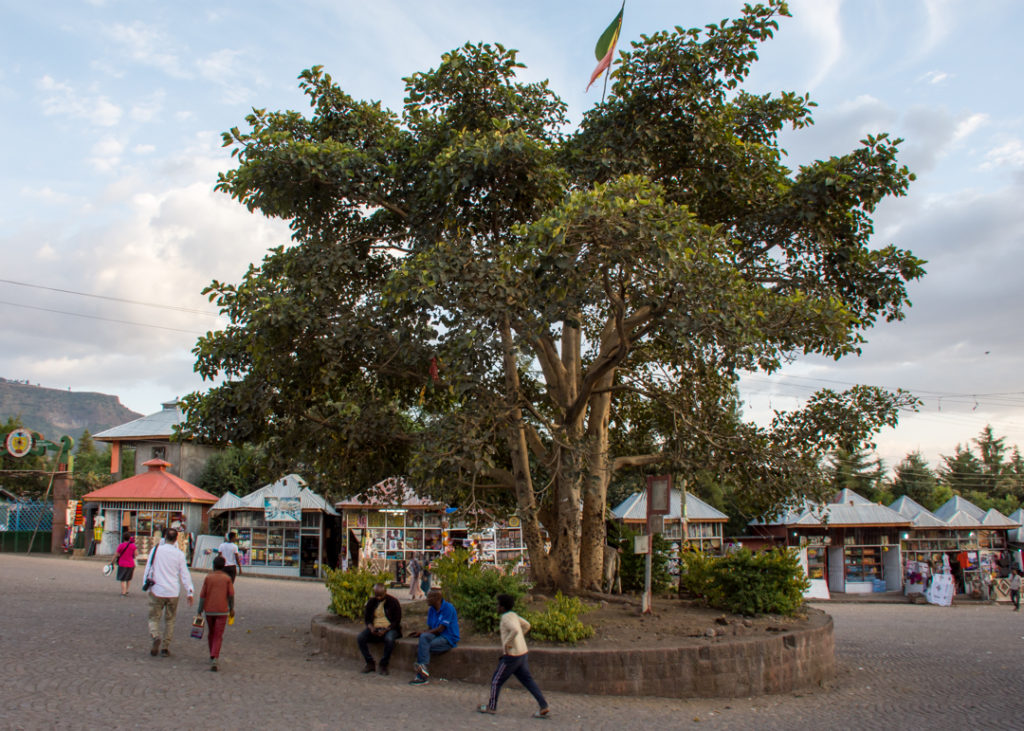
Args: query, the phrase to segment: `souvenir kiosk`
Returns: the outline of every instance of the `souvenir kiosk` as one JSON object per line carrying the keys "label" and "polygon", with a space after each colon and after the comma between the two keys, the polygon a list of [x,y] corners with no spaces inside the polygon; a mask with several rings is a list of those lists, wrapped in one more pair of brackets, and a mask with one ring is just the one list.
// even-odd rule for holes
{"label": "souvenir kiosk", "polygon": [[129,532],[135,535],[139,556],[145,556],[161,538],[166,528],[178,529],[178,546],[188,555],[190,535],[198,535],[207,525],[209,507],[217,502],[217,497],[202,489],[167,471],[170,464],[162,459],[153,459],[143,463],[147,471],[85,494],[82,499],[87,510],[95,510],[94,525],[102,524],[102,537],[96,549],[97,555],[113,555],[123,536]]}
{"label": "souvenir kiosk", "polygon": [[995,591],[995,598],[1006,599],[1008,595],[999,580],[1008,577],[1011,561],[1011,556],[1008,535],[1011,530],[1020,527],[1019,523],[992,509],[985,511],[962,497],[955,496],[933,512],[935,516],[946,524],[946,531],[941,544],[950,564],[957,583],[956,591],[973,596],[983,596],[984,584],[990,584]]}
{"label": "souvenir kiosk", "polygon": [[290,474],[241,498],[228,491],[210,510],[211,516],[224,516],[227,533],[236,532],[241,564],[245,573],[274,576],[321,577],[323,565],[332,566],[337,563],[340,537],[339,514],[326,500],[309,489],[306,482],[296,474]]}
{"label": "souvenir kiosk", "polygon": [[805,558],[808,577],[815,581],[826,580],[828,591],[840,593],[866,593],[902,590],[903,571],[900,553],[900,535],[912,525],[908,518],[887,507],[869,501],[853,491],[845,489],[838,492],[828,504],[818,504],[807,501],[775,518],[750,523],[751,531],[760,537],[771,538],[774,546],[798,547]]}
{"label": "souvenir kiosk", "polygon": [[415,556],[425,563],[454,548],[464,548],[472,551],[473,559],[493,564],[521,563],[526,553],[518,519],[513,517],[506,521],[495,521],[490,515],[468,520],[453,509],[417,495],[403,478],[392,477],[377,483],[362,497],[353,497],[334,503],[342,515],[345,544],[343,556],[347,566],[369,565],[379,570],[390,570],[400,577],[405,563]]}

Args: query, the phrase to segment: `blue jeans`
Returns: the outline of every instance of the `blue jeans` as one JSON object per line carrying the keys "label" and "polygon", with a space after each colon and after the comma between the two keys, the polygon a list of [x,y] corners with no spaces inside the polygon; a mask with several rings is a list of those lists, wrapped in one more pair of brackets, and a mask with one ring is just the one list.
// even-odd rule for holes
{"label": "blue jeans", "polygon": [[357,636],[357,644],[368,666],[369,665],[375,665],[374,660],[368,649],[368,643],[384,643],[384,651],[380,662],[381,668],[386,668],[389,663],[390,657],[393,651],[395,643],[399,636],[398,630],[393,629],[389,630],[383,635],[376,635],[371,633],[369,629],[365,629]]}
{"label": "blue jeans", "polygon": [[424,633],[419,636],[417,652],[417,661],[419,665],[428,666],[431,654],[441,654],[450,650],[452,646],[446,638],[428,633]]}

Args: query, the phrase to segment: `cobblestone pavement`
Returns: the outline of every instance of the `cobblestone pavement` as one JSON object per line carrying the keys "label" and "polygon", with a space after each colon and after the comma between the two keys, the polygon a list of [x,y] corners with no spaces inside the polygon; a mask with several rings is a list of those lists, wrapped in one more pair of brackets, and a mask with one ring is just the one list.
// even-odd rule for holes
{"label": "cobblestone pavement", "polygon": [[[172,658],[150,657],[146,626],[146,601],[137,576],[131,597],[121,599],[117,582],[102,576],[99,562],[0,554],[0,729],[139,727],[177,729],[201,726],[223,729],[295,728],[306,729],[533,728],[537,727],[617,729],[690,727],[716,729],[817,729],[828,728],[905,729],[1024,728],[1024,615],[1004,606],[935,607],[887,604],[837,604],[826,607],[835,618],[839,674],[834,687],[802,694],[745,699],[684,701],[549,693],[553,717],[548,721],[531,720],[534,702],[513,680],[502,695],[498,716],[481,716],[473,709],[484,699],[484,687],[453,682],[410,688],[406,669],[394,668],[391,677],[361,675],[359,664],[313,655],[308,633],[310,617],[326,610],[327,590],[318,583],[240,577],[237,586],[238,622],[226,632],[220,673],[208,672],[205,644],[188,638],[189,609],[182,600]],[[193,575],[200,586],[203,573]]]}

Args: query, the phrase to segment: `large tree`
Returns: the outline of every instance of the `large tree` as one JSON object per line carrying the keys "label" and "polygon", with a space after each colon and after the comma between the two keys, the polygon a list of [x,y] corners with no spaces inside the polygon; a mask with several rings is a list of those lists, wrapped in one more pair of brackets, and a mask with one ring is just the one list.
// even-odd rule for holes
{"label": "large tree", "polygon": [[611,94],[569,131],[563,103],[546,84],[517,81],[517,53],[500,45],[470,44],[444,55],[438,68],[408,77],[402,114],[347,96],[319,66],[299,76],[313,113],[256,111],[224,137],[239,164],[220,178],[219,187],[252,209],[290,221],[296,245],[275,250],[238,285],[213,282],[207,293],[232,320],[228,329],[204,336],[196,347],[198,372],[223,384],[187,399],[190,429],[209,439],[261,442],[269,455],[300,462],[355,488],[401,464],[422,488],[469,508],[506,501],[521,517],[534,579],[574,591],[599,586],[607,490],[613,475],[627,469],[693,470],[698,462],[745,487],[763,508],[824,485],[816,466],[826,451],[859,445],[910,399],[865,387],[819,394],[803,409],[761,428],[734,418],[735,384],[743,370],[771,371],[803,352],[839,357],[855,351],[877,318],[903,318],[907,282],[922,275],[921,260],[892,246],[871,248],[871,212],[884,197],[903,194],[912,176],[897,163],[897,139],[870,136],[851,152],[791,170],[784,165],[778,133],[810,124],[810,100],[792,93],[757,96],[740,90],[760,43],[773,36],[784,2],[747,7],[737,21],[646,36],[620,55]]}

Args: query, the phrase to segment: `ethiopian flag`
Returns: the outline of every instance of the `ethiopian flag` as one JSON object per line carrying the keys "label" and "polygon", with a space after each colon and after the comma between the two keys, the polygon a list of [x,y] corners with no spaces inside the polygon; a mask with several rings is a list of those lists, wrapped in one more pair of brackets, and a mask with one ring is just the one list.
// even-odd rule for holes
{"label": "ethiopian flag", "polygon": [[610,67],[621,28],[625,0],[624,0],[620,11],[600,37],[595,47],[595,56],[599,62],[592,74],[587,89],[588,90],[599,76]]}

